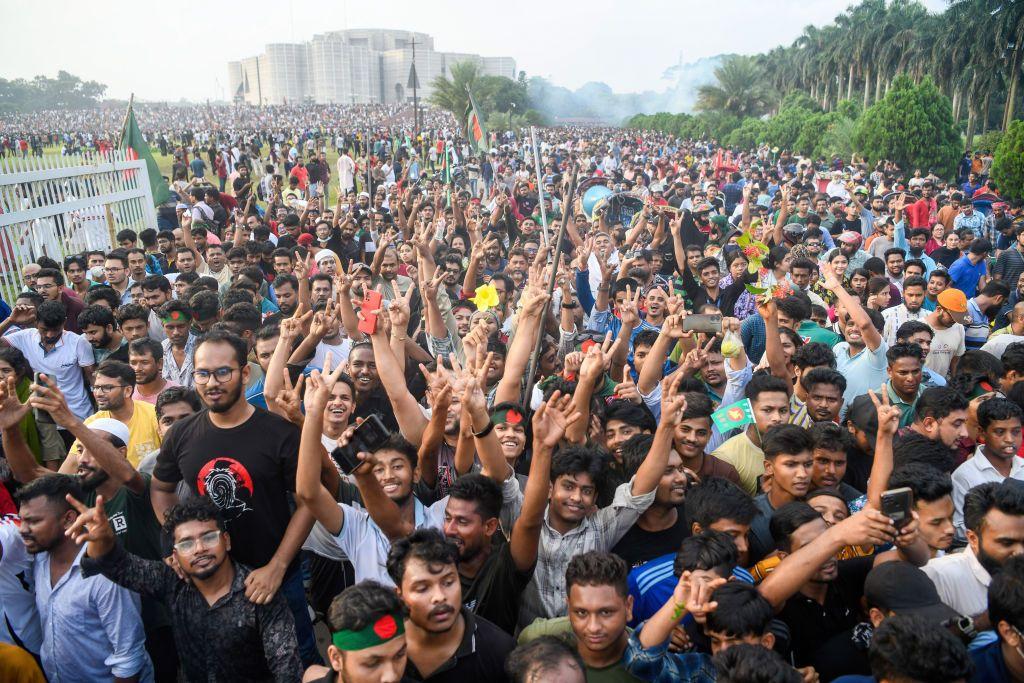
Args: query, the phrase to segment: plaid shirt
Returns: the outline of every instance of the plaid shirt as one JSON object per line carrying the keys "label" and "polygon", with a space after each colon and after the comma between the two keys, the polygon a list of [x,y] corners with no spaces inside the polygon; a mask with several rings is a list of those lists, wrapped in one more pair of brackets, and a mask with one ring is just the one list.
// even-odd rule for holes
{"label": "plaid shirt", "polygon": [[162,375],[164,379],[175,381],[182,387],[193,388],[194,353],[197,340],[196,336],[190,333],[185,346],[185,353],[182,365],[178,366],[174,357],[170,340],[165,338],[162,342],[164,358],[164,365]]}
{"label": "plaid shirt", "polygon": [[546,511],[539,544],[539,553],[534,575],[523,596],[521,623],[528,623],[535,618],[563,616],[567,613],[566,600],[565,571],[572,557],[590,551],[610,551],[635,523],[639,517],[654,502],[655,490],[637,496],[631,493],[632,480],[617,487],[612,504],[585,518],[581,524],[564,535],[553,529],[548,520],[550,510]]}
{"label": "plaid shirt", "polygon": [[642,680],[654,683],[713,683],[716,679],[716,670],[709,655],[702,653],[668,653],[668,640],[660,645],[645,649],[639,640],[639,630],[630,635],[622,662],[627,671]]}

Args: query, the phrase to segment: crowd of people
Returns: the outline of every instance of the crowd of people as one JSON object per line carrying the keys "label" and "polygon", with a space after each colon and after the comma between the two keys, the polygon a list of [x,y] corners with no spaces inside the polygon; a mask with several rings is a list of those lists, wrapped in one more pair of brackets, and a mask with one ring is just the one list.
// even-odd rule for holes
{"label": "crowd of people", "polygon": [[[16,301],[0,304],[0,613],[0,680],[25,681],[680,681],[1024,681],[1024,203],[1004,201],[981,165],[953,181],[887,163],[851,166],[762,149],[743,152],[640,130],[558,128],[541,130],[538,160],[527,136],[508,135],[477,151],[453,129],[431,155],[395,135],[378,134],[359,166],[345,143],[335,166],[322,155],[332,138],[272,132],[270,149],[231,147],[232,177],[221,183],[200,163],[214,134],[186,143],[170,184],[174,198],[148,230],[121,230],[111,248],[29,263]],[[594,204],[590,191],[601,185],[620,200]],[[201,117],[172,126],[210,127]],[[45,129],[70,130],[59,116]]]}

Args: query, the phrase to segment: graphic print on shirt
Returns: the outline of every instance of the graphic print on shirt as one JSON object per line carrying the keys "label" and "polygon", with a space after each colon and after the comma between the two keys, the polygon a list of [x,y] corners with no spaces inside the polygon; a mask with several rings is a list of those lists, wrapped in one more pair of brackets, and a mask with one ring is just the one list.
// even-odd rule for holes
{"label": "graphic print on shirt", "polygon": [[237,460],[230,458],[218,458],[208,462],[197,475],[197,489],[200,495],[207,495],[222,512],[226,521],[230,521],[253,509],[246,503],[252,499],[254,492],[252,479],[246,468]]}

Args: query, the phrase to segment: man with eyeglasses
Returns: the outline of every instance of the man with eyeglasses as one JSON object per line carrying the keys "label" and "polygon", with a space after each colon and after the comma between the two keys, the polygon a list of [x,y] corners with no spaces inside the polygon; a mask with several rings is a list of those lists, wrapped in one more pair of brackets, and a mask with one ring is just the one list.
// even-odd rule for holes
{"label": "man with eyeglasses", "polygon": [[253,575],[249,567],[234,561],[228,554],[232,547],[232,538],[215,503],[210,498],[192,498],[167,511],[164,528],[173,540],[172,559],[181,576],[163,562],[139,557],[117,544],[105,511],[99,507],[89,508],[76,500],[72,503],[82,514],[69,531],[79,544],[88,542],[83,567],[86,571],[98,571],[115,583],[147,597],[159,599],[170,608],[172,624],[185,680],[259,680],[298,681],[302,674],[293,620],[284,596],[278,594],[261,603],[246,599],[247,582]]}
{"label": "man with eyeglasses", "polygon": [[107,253],[103,268],[107,284],[115,290],[121,298],[121,305],[132,303],[130,287],[131,281],[129,277],[128,265],[129,261],[127,253],[123,250],[117,249]]}
{"label": "man with eyeglasses", "polygon": [[85,307],[84,302],[65,286],[65,279],[58,269],[44,268],[37,273],[35,289],[47,301],[59,301],[64,304],[67,314],[64,329],[77,334],[82,332],[77,320],[79,315]]}
{"label": "man with eyeglasses", "polygon": [[287,492],[294,491],[300,430],[283,418],[253,406],[245,400],[244,389],[249,378],[248,345],[239,336],[223,330],[214,330],[201,337],[195,347],[193,378],[196,390],[207,410],[185,418],[166,434],[155,468],[151,491],[153,507],[160,517],[177,502],[176,484],[184,480],[193,496],[206,496],[217,506],[234,543],[230,548],[234,560],[254,569],[244,579],[244,595],[256,605],[270,605],[280,593],[293,612],[302,660],[308,665],[319,660],[306,602],[297,553],[313,526],[313,516],[301,501],[292,515]]}

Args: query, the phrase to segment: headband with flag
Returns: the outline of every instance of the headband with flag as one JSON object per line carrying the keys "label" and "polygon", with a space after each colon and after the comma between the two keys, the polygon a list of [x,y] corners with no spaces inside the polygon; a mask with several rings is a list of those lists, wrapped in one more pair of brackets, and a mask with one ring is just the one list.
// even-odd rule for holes
{"label": "headband with flag", "polygon": [[491,416],[491,422],[496,425],[505,424],[522,424],[525,419],[523,412],[517,408],[510,407],[494,411]]}
{"label": "headband with flag", "polygon": [[178,310],[172,310],[168,314],[159,316],[162,323],[184,322],[192,322],[192,316],[188,311]]}
{"label": "headband with flag", "polygon": [[396,612],[383,615],[374,622],[359,630],[350,630],[346,629],[336,632],[332,635],[332,642],[340,651],[355,651],[377,646],[385,643],[405,633],[404,622],[401,614]]}

